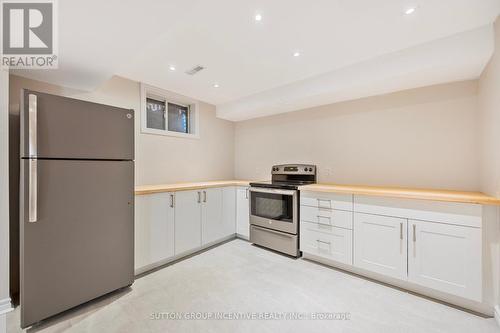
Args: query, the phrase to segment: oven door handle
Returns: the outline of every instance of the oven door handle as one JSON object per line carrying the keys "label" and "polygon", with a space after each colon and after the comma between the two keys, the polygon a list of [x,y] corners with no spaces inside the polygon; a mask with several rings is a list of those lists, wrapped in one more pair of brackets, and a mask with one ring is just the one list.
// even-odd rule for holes
{"label": "oven door handle", "polygon": [[254,187],[250,187],[249,190],[250,192],[267,193],[276,194],[291,195],[295,195],[297,191],[293,190],[288,190],[276,189],[268,188]]}

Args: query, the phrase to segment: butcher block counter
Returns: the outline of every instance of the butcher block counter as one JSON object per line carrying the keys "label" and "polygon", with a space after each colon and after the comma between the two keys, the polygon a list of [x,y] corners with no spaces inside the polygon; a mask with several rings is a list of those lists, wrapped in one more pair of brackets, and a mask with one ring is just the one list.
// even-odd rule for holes
{"label": "butcher block counter", "polygon": [[248,186],[250,181],[236,180],[223,180],[221,181],[211,181],[201,182],[181,183],[165,184],[153,185],[143,185],[135,187],[135,194],[138,195],[152,194],[156,193],[171,192],[200,189],[205,188],[213,188],[231,186]]}
{"label": "butcher block counter", "polygon": [[[500,205],[500,198],[493,197],[480,192],[463,191],[428,189],[393,187],[377,186],[355,185],[321,184],[315,184],[302,186],[298,189],[302,191],[323,192],[375,196],[423,200],[466,203],[488,205]],[[136,186],[134,194],[139,195],[200,189],[205,188],[211,188],[231,186],[249,186],[249,181],[245,180],[223,180],[219,181],[191,182],[166,184]]]}
{"label": "butcher block counter", "polygon": [[339,193],[361,195],[412,199],[464,203],[488,205],[500,205],[500,198],[492,197],[480,192],[457,191],[447,190],[426,189],[408,188],[374,186],[356,185],[319,184],[304,185],[299,188],[302,191],[322,192]]}

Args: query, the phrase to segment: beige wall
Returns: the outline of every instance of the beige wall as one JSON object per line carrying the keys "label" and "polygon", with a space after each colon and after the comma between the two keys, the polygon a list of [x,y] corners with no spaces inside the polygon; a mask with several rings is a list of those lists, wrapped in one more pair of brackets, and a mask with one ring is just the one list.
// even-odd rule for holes
{"label": "beige wall", "polygon": [[[495,49],[493,55],[481,76],[478,85],[478,97],[481,144],[480,172],[481,176],[480,185],[482,191],[491,195],[500,197],[500,19],[497,19],[494,26],[495,34]],[[497,278],[500,276],[500,241],[497,237],[496,247],[492,246],[488,251],[492,253],[492,257],[494,261],[493,269],[497,277],[496,296],[496,303],[500,305],[500,279]],[[500,211],[497,206],[497,233],[500,219]],[[496,312],[500,310],[499,305],[497,305]],[[500,315],[500,311],[496,315]]]}
{"label": "beige wall", "polygon": [[8,93],[9,77],[8,72],[4,70],[0,70],[0,333],[6,332],[6,324],[4,312],[10,307],[9,282],[9,185],[8,142],[9,129],[8,124]]}
{"label": "beige wall", "polygon": [[482,148],[481,155],[481,187],[482,191],[495,196],[500,197],[500,19],[497,19],[495,26],[495,51],[487,66],[480,77],[478,87],[478,95],[480,119]]}
{"label": "beige wall", "polygon": [[479,186],[478,162],[479,158],[478,146],[479,142],[477,107],[477,81],[468,81],[416,89],[340,103],[274,116],[236,123],[235,140],[235,166],[236,178],[249,179],[268,178],[271,165],[283,163],[311,163],[319,165],[319,182],[425,187],[468,190],[477,190]]}
{"label": "beige wall", "polygon": [[215,106],[200,102],[200,139],[192,139],[144,134],[140,132],[140,87],[139,83],[119,77],[114,77],[97,89],[89,93],[65,88],[16,76],[11,76],[10,90],[11,96],[11,112],[17,113],[20,88],[26,88],[120,107],[136,109],[136,185],[205,180],[232,179],[234,175],[233,163],[234,159],[234,123],[227,121],[215,118]]}

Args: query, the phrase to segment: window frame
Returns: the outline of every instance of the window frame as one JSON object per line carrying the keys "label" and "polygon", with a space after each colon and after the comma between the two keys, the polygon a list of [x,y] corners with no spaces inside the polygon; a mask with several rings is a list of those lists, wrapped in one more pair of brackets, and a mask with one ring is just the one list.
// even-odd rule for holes
{"label": "window frame", "polygon": [[[141,133],[148,134],[177,137],[195,139],[200,139],[199,130],[199,116],[198,112],[199,108],[199,103],[196,101],[187,97],[177,94],[152,86],[141,83]],[[188,129],[189,133],[177,132],[168,130],[168,103],[176,104],[181,106],[188,107]],[[146,99],[149,98],[160,101],[165,102],[165,130],[151,128],[147,127],[147,104]]]}

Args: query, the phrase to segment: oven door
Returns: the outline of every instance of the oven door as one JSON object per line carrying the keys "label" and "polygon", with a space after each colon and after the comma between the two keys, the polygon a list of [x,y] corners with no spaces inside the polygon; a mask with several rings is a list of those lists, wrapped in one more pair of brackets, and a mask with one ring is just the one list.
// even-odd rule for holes
{"label": "oven door", "polygon": [[262,227],[276,230],[292,234],[297,234],[298,230],[298,196],[296,190],[287,190],[266,188],[254,187],[250,187],[250,224]]}

